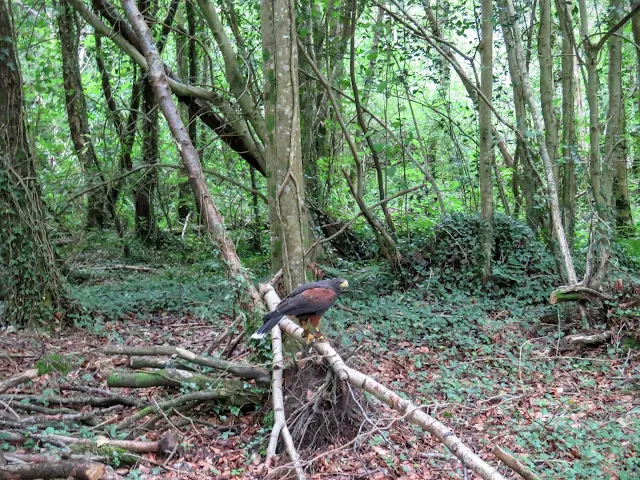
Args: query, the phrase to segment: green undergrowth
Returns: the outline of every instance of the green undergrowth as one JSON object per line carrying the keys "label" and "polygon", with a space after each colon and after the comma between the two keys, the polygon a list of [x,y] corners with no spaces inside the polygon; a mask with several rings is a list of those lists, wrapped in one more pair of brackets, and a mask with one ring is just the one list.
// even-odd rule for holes
{"label": "green undergrowth", "polygon": [[[382,382],[424,405],[435,405],[431,413],[451,427],[489,449],[496,441],[516,452],[522,460],[546,478],[568,479],[581,478],[639,478],[640,412],[632,405],[640,386],[627,377],[637,353],[620,341],[560,357],[543,349],[567,333],[558,328],[567,308],[548,305],[549,292],[560,283],[554,272],[554,261],[524,227],[516,225],[514,231],[501,233],[505,251],[497,251],[499,277],[483,284],[467,273],[474,265],[466,262],[474,247],[463,230],[447,228],[457,239],[458,250],[446,245],[435,232],[414,250],[425,260],[398,274],[381,263],[339,261],[323,268],[328,276],[344,276],[353,287],[339,299],[339,305],[328,312],[322,324],[322,333],[339,340],[346,349],[365,346],[373,373],[381,369]],[[225,279],[220,263],[197,245],[188,251],[167,253],[167,263],[155,263],[159,271],[149,274],[113,271],[90,276],[73,286],[73,295],[87,312],[96,312],[106,319],[121,319],[132,312],[141,315],[170,310],[209,316],[232,311],[236,286]],[[268,278],[266,258],[260,255],[243,257],[255,282]],[[622,257],[613,264],[614,271],[634,279],[633,258]],[[558,317],[557,324],[541,324],[542,317]]]}
{"label": "green undergrowth", "polygon": [[232,283],[219,273],[171,268],[155,274],[136,273],[120,276],[116,282],[111,276],[108,281],[74,286],[72,290],[72,296],[81,307],[82,313],[76,315],[81,319],[85,316],[92,318],[98,313],[104,320],[117,320],[133,313],[139,316],[162,312],[188,313],[197,316],[209,316],[230,312],[235,296]]}
{"label": "green undergrowth", "polygon": [[[90,246],[86,244],[72,252],[67,274],[71,285],[71,296],[79,307],[71,316],[77,324],[97,326],[95,321],[109,321],[123,319],[131,315],[144,316],[165,312],[212,318],[232,312],[238,289],[236,283],[226,278],[224,268],[213,245],[205,237],[190,235],[183,241],[166,235],[164,246],[149,248],[136,241],[129,242],[130,256],[124,258],[121,244],[113,234],[94,234]],[[243,265],[253,279],[268,278],[268,264],[263,253],[243,257]],[[123,265],[147,267],[149,271],[141,271],[119,268]]]}
{"label": "green undergrowth", "polygon": [[[637,397],[638,382],[630,382],[627,376],[630,351],[620,343],[561,356],[548,353],[538,343],[543,336],[551,344],[563,334],[552,325],[541,325],[540,317],[556,315],[560,321],[564,314],[562,308],[548,305],[548,286],[544,284],[531,288],[532,278],[502,289],[501,294],[468,284],[447,288],[435,288],[429,281],[407,291],[393,287],[393,281],[372,267],[350,272],[360,280],[352,292],[340,298],[346,309],[335,309],[328,313],[327,329],[353,346],[370,344],[373,362],[393,368],[396,363],[405,367],[381,381],[423,404],[439,405],[434,411],[438,418],[454,428],[468,429],[470,421],[481,434],[481,442],[490,448],[492,439],[508,438],[512,449],[528,454],[520,458],[546,478],[610,478],[631,479],[640,476],[640,458],[636,447],[640,444],[640,411],[633,407],[632,398]],[[383,362],[394,358],[394,365]]]}

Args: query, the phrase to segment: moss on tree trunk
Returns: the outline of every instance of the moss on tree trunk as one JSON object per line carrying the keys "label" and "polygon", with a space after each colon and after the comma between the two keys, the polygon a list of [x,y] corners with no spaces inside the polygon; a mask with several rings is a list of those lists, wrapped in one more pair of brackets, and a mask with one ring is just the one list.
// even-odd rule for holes
{"label": "moss on tree trunk", "polygon": [[16,38],[8,0],[0,0],[0,94],[0,182],[0,270],[2,274],[2,293],[5,302],[3,315],[0,321],[21,324],[47,321],[52,311],[65,303],[66,295],[45,226],[40,190],[36,176],[34,162],[29,148],[23,113],[22,80],[16,50]]}

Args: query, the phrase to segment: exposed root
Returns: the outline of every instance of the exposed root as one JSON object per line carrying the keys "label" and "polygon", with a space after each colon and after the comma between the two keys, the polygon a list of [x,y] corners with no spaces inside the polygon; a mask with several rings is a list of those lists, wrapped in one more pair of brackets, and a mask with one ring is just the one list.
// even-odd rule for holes
{"label": "exposed root", "polygon": [[[335,374],[324,361],[304,361],[296,368],[288,368],[285,372],[285,410],[288,416],[290,429],[296,445],[300,449],[311,449],[315,450],[353,438],[357,433],[362,416],[345,384],[336,380]],[[364,400],[363,396],[359,394],[360,400]]]}

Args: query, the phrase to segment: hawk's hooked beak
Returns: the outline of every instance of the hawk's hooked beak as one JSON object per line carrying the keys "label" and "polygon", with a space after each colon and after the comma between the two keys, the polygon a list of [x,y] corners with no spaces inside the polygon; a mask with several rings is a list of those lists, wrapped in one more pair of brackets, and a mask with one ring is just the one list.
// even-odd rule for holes
{"label": "hawk's hooked beak", "polygon": [[340,283],[340,288],[343,290],[348,288],[349,286],[349,284],[347,280],[345,280]]}

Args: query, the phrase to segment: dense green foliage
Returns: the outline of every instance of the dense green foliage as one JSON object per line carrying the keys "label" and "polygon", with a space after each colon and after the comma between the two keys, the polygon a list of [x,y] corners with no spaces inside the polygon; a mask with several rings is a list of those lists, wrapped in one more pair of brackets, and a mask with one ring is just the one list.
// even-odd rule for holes
{"label": "dense green foliage", "polygon": [[[639,470],[640,420],[633,407],[637,389],[637,351],[640,347],[640,102],[640,54],[631,39],[640,36],[629,21],[610,30],[630,10],[616,1],[546,2],[552,22],[544,27],[540,1],[495,1],[491,112],[490,154],[480,159],[478,118],[480,82],[481,12],[480,2],[387,2],[383,10],[374,2],[308,0],[294,3],[299,43],[289,35],[299,77],[290,106],[291,145],[299,136],[301,155],[277,156],[265,132],[274,136],[273,91],[265,92],[265,65],[274,55],[266,45],[259,1],[138,1],[173,82],[174,100],[198,155],[193,164],[204,169],[206,195],[194,201],[195,176],[160,111],[142,60],[126,49],[139,47],[121,5],[100,11],[100,2],[61,3],[13,3],[28,133],[35,171],[12,177],[17,155],[0,162],[0,266],[11,274],[0,275],[0,325],[35,326],[49,339],[71,328],[119,344],[175,345],[186,338],[226,340],[213,356],[231,355],[239,341],[242,358],[261,363],[270,359],[269,341],[240,343],[259,324],[261,314],[248,289],[273,277],[272,258],[289,258],[273,225],[285,196],[295,190],[297,203],[287,216],[301,239],[291,256],[309,278],[345,277],[353,287],[328,314],[323,333],[337,341],[355,365],[424,406],[437,418],[468,435],[477,451],[510,442],[526,464],[548,478],[636,478]],[[44,350],[34,362],[38,372],[65,383],[84,367],[83,382],[96,380],[84,359]],[[71,88],[59,19],[65,10],[73,22],[71,58],[76,61],[81,93]],[[240,436],[246,463],[229,475],[246,474],[268,431]],[[564,348],[565,337],[585,331],[612,333],[606,343]],[[563,284],[588,290],[576,303],[550,304],[550,294]],[[210,225],[198,208],[209,193],[225,225]],[[47,273],[38,255],[45,252],[64,274],[64,281]],[[392,428],[366,438],[372,448],[391,443]],[[215,405],[212,416],[243,416],[241,407]],[[569,67],[573,86],[566,90],[566,40],[577,58]],[[70,114],[68,98],[80,94],[86,107]],[[86,220],[93,208],[106,220],[97,225]],[[506,42],[518,43],[525,58],[516,58]],[[70,126],[82,123],[89,125],[79,139]],[[323,250],[304,256],[312,242],[322,243]],[[111,31],[114,13],[126,27]],[[287,368],[301,359],[288,350]],[[94,160],[82,162],[88,150],[96,151]],[[108,32],[98,41],[99,21]],[[385,455],[386,468],[392,469],[395,459]],[[570,238],[563,252],[562,235]]]}

